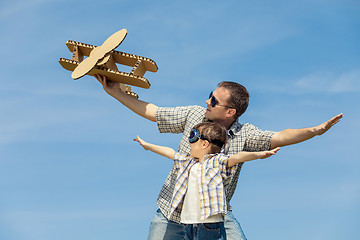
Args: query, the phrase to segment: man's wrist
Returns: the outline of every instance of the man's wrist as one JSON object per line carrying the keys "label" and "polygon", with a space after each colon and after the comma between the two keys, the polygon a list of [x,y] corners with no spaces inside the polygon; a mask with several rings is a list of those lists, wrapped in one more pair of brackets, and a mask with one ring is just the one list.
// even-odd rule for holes
{"label": "man's wrist", "polygon": [[321,135],[320,134],[320,130],[319,126],[315,126],[317,127],[311,127],[309,131],[313,136]]}

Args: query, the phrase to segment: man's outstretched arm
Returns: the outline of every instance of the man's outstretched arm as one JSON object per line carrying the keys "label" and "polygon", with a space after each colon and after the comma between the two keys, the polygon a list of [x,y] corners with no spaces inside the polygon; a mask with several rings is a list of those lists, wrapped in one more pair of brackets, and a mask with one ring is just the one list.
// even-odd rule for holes
{"label": "man's outstretched arm", "polygon": [[107,80],[105,76],[97,75],[95,75],[95,77],[102,85],[105,91],[110,95],[116,99],[128,108],[137,114],[151,121],[156,122],[156,112],[158,108],[156,105],[139,100],[123,92],[120,88],[119,83]]}
{"label": "man's outstretched arm", "polygon": [[343,115],[342,113],[321,124],[317,126],[308,128],[296,129],[286,129],[282,131],[278,132],[276,132],[273,136],[271,140],[271,149],[278,147],[280,147],[294,144],[302,142],[312,138],[318,135],[321,135],[328,131],[332,126],[339,122]]}

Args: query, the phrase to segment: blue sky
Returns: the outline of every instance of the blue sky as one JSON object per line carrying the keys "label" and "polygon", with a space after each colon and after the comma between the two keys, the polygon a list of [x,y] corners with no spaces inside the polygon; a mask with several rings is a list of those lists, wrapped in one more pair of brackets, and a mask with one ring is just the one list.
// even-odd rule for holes
{"label": "blue sky", "polygon": [[142,99],[160,106],[202,105],[217,83],[224,80],[236,81],[246,86],[250,93],[250,107],[240,119],[242,123],[249,122],[265,130],[278,130],[314,126],[342,112],[345,118],[329,132],[304,143],[284,148],[273,158],[251,162],[244,165],[232,204],[234,211],[248,239],[328,239],[357,239],[360,220],[360,164],[357,152],[359,131],[360,87],[360,2],[353,0],[269,1],[260,0],[248,1],[92,1],[4,1],[0,2],[0,42],[1,46],[0,111],[0,239],[10,240],[117,239],[145,239],[151,218],[156,210],[156,198],[171,167],[171,161],[142,149],[132,139],[138,134],[146,140],[176,148],[181,135],[158,134],[156,124],[140,118],[105,93],[94,78],[85,77],[75,81],[71,79],[71,73],[60,66],[58,61],[60,57],[70,58],[71,54],[65,44],[68,39],[99,46],[110,35],[125,27],[128,31],[127,37],[117,50],[151,58],[158,64],[159,72],[144,74],[151,84],[151,89],[132,88]]}

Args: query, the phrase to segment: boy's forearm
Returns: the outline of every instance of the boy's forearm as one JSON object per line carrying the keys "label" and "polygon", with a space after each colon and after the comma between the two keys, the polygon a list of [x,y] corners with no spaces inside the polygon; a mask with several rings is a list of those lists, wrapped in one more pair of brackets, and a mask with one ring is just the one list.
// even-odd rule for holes
{"label": "boy's forearm", "polygon": [[251,160],[268,158],[269,157],[276,154],[280,149],[279,147],[267,151],[253,152],[240,152],[234,155],[230,156],[228,160],[227,167],[231,167],[243,162],[251,161]]}
{"label": "boy's forearm", "polygon": [[147,143],[143,145],[144,149],[149,150],[155,153],[171,159],[173,160],[174,158],[175,151],[171,148],[163,146],[161,146],[149,143]]}
{"label": "boy's forearm", "polygon": [[234,166],[240,163],[249,161],[257,159],[261,157],[258,152],[249,152],[243,151],[229,157],[227,166],[230,167]]}

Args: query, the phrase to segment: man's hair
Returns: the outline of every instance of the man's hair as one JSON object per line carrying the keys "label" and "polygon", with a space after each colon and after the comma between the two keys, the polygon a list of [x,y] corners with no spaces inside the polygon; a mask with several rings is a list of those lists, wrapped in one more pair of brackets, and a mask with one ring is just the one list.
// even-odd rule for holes
{"label": "man's hair", "polygon": [[198,129],[201,134],[211,143],[210,148],[211,146],[211,153],[219,153],[224,145],[225,145],[227,140],[227,136],[225,127],[215,122],[202,122],[204,123],[200,123],[193,127],[194,129]]}
{"label": "man's hair", "polygon": [[223,81],[218,84],[218,87],[222,87],[229,90],[230,94],[230,96],[228,100],[228,106],[229,104],[232,108],[236,109],[236,112],[234,116],[236,120],[238,118],[246,111],[249,103],[249,94],[246,88],[242,85],[238,83],[229,81]]}

